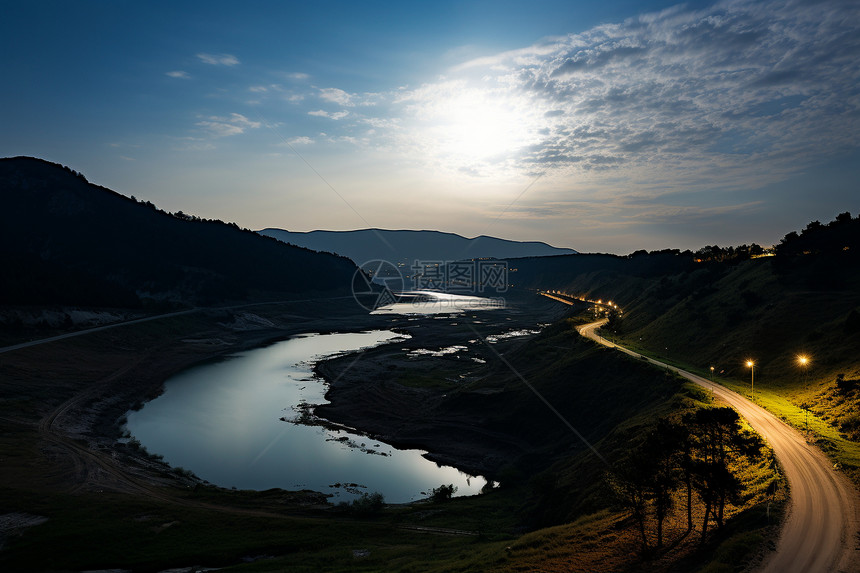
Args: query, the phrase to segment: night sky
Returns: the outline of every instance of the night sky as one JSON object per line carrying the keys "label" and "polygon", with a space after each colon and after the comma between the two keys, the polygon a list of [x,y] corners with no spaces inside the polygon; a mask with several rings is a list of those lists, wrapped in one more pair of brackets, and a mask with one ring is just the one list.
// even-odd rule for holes
{"label": "night sky", "polygon": [[471,237],[484,234],[519,240],[540,240],[582,251],[628,253],[641,248],[697,248],[707,244],[772,243],[816,218],[825,223],[843,211],[860,212],[860,5],[857,1],[751,2],[532,1],[526,2],[136,2],[3,2],[0,24],[0,156],[30,155],[71,166],[91,181],[167,209],[230,221],[249,228],[277,227],[291,230],[381,228],[439,229]]}

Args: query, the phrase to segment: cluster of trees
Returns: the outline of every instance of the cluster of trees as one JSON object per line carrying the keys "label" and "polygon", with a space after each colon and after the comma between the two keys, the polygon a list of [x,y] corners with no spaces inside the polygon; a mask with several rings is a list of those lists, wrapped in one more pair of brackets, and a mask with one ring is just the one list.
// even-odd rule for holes
{"label": "cluster of trees", "polygon": [[[774,254],[785,256],[843,252],[860,249],[860,216],[853,219],[849,211],[840,214],[831,222],[824,224],[816,220],[809,223],[800,233],[793,231],[787,234],[773,250]],[[657,260],[660,256],[691,257],[698,262],[739,262],[771,251],[755,243],[748,245],[721,247],[717,245],[707,245],[694,252],[689,250],[669,249],[655,251],[637,250],[626,258],[631,259],[650,257]]]}
{"label": "cluster of trees", "polygon": [[147,207],[152,210],[160,213],[168,215],[180,220],[192,222],[211,223],[226,225],[246,232],[255,233],[247,228],[241,228],[234,222],[225,222],[219,219],[208,219],[191,214],[187,214],[180,210],[174,213],[158,208],[155,204],[149,201],[138,200],[133,194],[128,198],[134,202]]}
{"label": "cluster of trees", "polygon": [[84,182],[88,182],[87,178],[84,175],[84,174],[73,169],[68,166],[63,165],[62,168],[74,176],[80,179]]}
{"label": "cluster of trees", "polygon": [[860,247],[860,217],[852,218],[850,212],[845,212],[838,215],[835,220],[823,225],[818,220],[810,222],[799,234],[794,231],[787,234],[776,248],[777,255],[784,256],[836,253],[843,253],[850,250],[855,253]]}
{"label": "cluster of trees", "polygon": [[[742,429],[738,413],[729,407],[699,409],[685,415],[678,421],[662,419],[647,432],[638,447],[634,448],[629,456],[615,467],[610,476],[610,483],[617,498],[629,511],[638,526],[644,551],[651,549],[651,538],[656,537],[655,548],[661,548],[664,542],[664,524],[675,508],[677,499],[683,500],[686,517],[686,536],[694,530],[693,515],[694,496],[704,508],[700,540],[705,541],[710,523],[714,522],[719,530],[724,526],[726,504],[740,505],[744,487],[736,472],[740,462],[758,460],[762,455],[762,444],[757,435]],[[653,522],[654,534],[649,535],[649,525]]]}
{"label": "cluster of trees", "polygon": [[673,249],[664,249],[656,251],[637,250],[627,257],[631,259],[646,257],[656,258],[669,256],[690,258],[698,262],[738,262],[750,259],[751,257],[764,254],[767,250],[755,243],[748,245],[721,247],[717,245],[705,246],[696,251]]}
{"label": "cluster of trees", "polygon": [[756,243],[749,245],[744,244],[737,247],[730,246],[723,248],[716,245],[703,247],[695,252],[695,257],[698,262],[712,261],[719,262],[739,262],[765,253],[765,249]]}
{"label": "cluster of trees", "polygon": [[445,485],[443,484],[436,488],[432,488],[430,492],[430,499],[437,502],[445,501],[450,500],[458,488],[452,484]]}
{"label": "cluster of trees", "polygon": [[[265,235],[261,235],[250,229],[245,227],[239,227],[237,223],[233,222],[225,222],[219,219],[210,219],[190,214],[185,213],[181,210],[173,213],[159,208],[152,202],[139,200],[132,194],[129,198],[134,202],[147,207],[154,211],[164,214],[183,221],[199,223],[208,223],[227,226],[240,231],[258,236],[274,242],[283,242],[276,238]],[[306,249],[315,252],[321,252],[311,249]]]}

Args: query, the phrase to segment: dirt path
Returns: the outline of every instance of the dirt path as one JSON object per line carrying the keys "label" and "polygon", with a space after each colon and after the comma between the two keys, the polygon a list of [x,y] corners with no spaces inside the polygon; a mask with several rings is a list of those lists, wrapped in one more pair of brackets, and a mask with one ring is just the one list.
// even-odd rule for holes
{"label": "dirt path", "polygon": [[197,307],[187,310],[157,315],[99,326],[42,339],[21,343],[0,348],[0,354],[44,344],[103,331],[119,327],[127,326],[190,314],[208,310],[233,310],[258,306],[288,304],[340,300],[353,298],[350,296],[309,299],[248,303],[218,307]]}

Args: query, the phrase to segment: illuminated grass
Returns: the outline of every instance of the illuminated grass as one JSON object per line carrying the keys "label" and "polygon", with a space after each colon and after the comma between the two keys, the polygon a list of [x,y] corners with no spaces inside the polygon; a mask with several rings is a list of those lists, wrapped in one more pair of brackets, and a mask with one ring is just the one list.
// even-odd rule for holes
{"label": "illuminated grass", "polygon": [[[839,430],[810,411],[808,415],[808,424],[810,441],[815,441],[829,457],[853,475],[860,467],[860,444],[844,437]],[[789,399],[792,394],[788,389],[773,389],[769,385],[755,386],[755,402],[788,424],[805,433],[807,425],[807,412]],[[659,360],[705,378],[709,379],[711,375],[710,371],[700,367],[665,358],[641,346],[620,337],[615,337],[616,342],[634,351],[654,359]],[[728,379],[717,376],[714,381],[747,398],[751,396],[749,382]]]}

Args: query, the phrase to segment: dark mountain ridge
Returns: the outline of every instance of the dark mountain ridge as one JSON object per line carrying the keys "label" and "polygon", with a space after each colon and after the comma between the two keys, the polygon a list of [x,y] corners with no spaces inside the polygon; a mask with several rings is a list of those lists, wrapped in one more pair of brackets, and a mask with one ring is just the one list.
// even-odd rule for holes
{"label": "dark mountain ridge", "polygon": [[4,305],[60,304],[94,306],[138,307],[154,304],[168,306],[213,304],[228,301],[268,300],[294,297],[301,293],[348,293],[355,267],[347,258],[288,245],[220,221],[206,220],[180,213],[171,214],[89,182],[78,172],[34,157],[0,158],[0,191],[3,208],[0,212],[0,252],[5,268],[0,280],[0,299]]}
{"label": "dark mountain ridge", "polygon": [[372,260],[384,260],[396,264],[412,265],[415,261],[456,261],[483,258],[504,259],[522,257],[535,257],[576,253],[574,249],[559,248],[535,241],[521,242],[482,235],[474,238],[467,238],[457,234],[430,230],[392,230],[375,228],[347,231],[335,231],[319,230],[307,232],[295,232],[267,227],[258,233],[292,244],[306,247],[315,250],[335,253],[348,257],[359,265]]}

